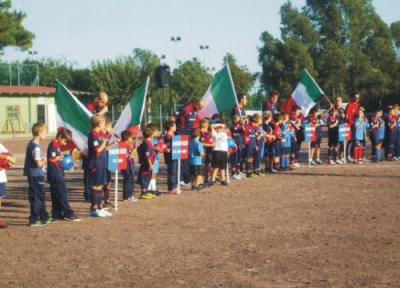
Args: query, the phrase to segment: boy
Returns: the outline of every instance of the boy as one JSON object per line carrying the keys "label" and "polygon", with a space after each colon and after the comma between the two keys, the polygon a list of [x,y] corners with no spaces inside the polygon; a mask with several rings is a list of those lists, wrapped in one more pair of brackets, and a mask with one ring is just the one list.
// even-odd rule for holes
{"label": "boy", "polygon": [[50,185],[50,189],[52,204],[52,218],[56,220],[65,219],[63,220],[78,222],[81,220],[70,207],[66,185],[64,177],[64,170],[61,164],[62,156],[63,158],[60,148],[72,140],[72,135],[71,131],[65,128],[60,128],[57,133],[56,138],[51,141],[47,150],[47,161],[48,165],[47,170],[47,179]]}
{"label": "boy", "polygon": [[338,155],[339,137],[339,133],[338,128],[339,122],[336,116],[337,114],[337,110],[333,108],[329,111],[329,115],[327,119],[328,133],[328,152],[329,164],[333,165],[341,163],[338,161],[340,161]]}
{"label": "boy", "polygon": [[157,189],[157,175],[159,172],[159,161],[158,150],[160,137],[160,133],[158,125],[153,123],[150,123],[145,127],[148,128],[153,132],[152,141],[153,146],[155,149],[155,157],[153,165],[152,178],[150,181],[148,189],[150,193],[156,196],[160,196],[161,194]]}
{"label": "boy", "polygon": [[231,155],[231,166],[233,176],[232,178],[236,180],[243,179],[245,175],[245,174],[242,173],[242,159],[244,142],[243,135],[244,130],[243,128],[242,121],[242,117],[239,115],[236,115],[232,116],[232,126],[230,130],[237,147],[237,149],[234,154]]}
{"label": "boy", "polygon": [[138,148],[138,154],[140,166],[139,172],[138,181],[141,187],[141,194],[140,198],[147,200],[157,197],[151,193],[149,193],[148,189],[152,176],[153,166],[155,158],[155,149],[152,143],[153,131],[146,127],[143,131],[143,141]]}
{"label": "boy", "polygon": [[29,225],[32,227],[42,226],[53,222],[53,219],[49,217],[46,210],[44,185],[45,179],[44,169],[45,171],[46,160],[43,156],[40,143],[46,139],[46,135],[47,129],[45,124],[39,122],[33,125],[32,130],[33,139],[27,144],[26,155],[24,165],[24,170],[23,175],[27,177],[29,185],[28,196],[31,208],[30,210]]}
{"label": "boy", "polygon": [[364,152],[363,142],[365,138],[366,131],[368,124],[364,116],[364,108],[362,107],[361,106],[357,113],[357,117],[354,122],[354,133],[353,137],[354,149],[353,155],[354,163],[361,164],[363,164],[363,150]]}
{"label": "boy", "polygon": [[294,132],[292,136],[291,142],[292,157],[291,162],[291,166],[295,168],[297,168],[301,167],[300,163],[298,163],[300,148],[301,150],[301,145],[304,140],[304,130],[302,126],[302,122],[304,121],[304,117],[301,113],[301,111],[300,107],[296,106],[292,108],[292,112],[290,116],[290,122]]}
{"label": "boy", "polygon": [[172,140],[175,134],[176,130],[176,125],[175,121],[171,120],[166,120],[165,127],[166,133],[164,137],[164,143],[166,144],[167,148],[164,154],[164,158],[167,165],[167,179],[168,193],[177,195],[181,193],[177,189],[177,174],[178,160],[172,160]]}
{"label": "boy", "polygon": [[265,111],[263,114],[263,123],[262,128],[265,134],[264,135],[265,141],[264,139],[265,146],[264,150],[265,166],[265,172],[269,173],[273,173],[276,172],[273,168],[273,161],[274,153],[273,144],[275,140],[274,129],[272,121],[272,112],[270,111]]}
{"label": "boy", "polygon": [[226,172],[228,157],[228,137],[226,131],[224,131],[225,127],[224,123],[216,123],[211,125],[212,131],[212,135],[215,144],[212,156],[212,175],[210,185],[211,186],[215,184],[216,176],[220,170],[221,176],[221,185],[227,186],[229,184],[226,180]]}
{"label": "boy", "polygon": [[204,166],[204,172],[203,174],[205,179],[204,183],[209,183],[210,168],[212,157],[212,153],[214,145],[212,136],[210,132],[209,131],[209,123],[208,119],[202,118],[204,119],[201,119],[199,124],[200,132],[200,140],[203,144],[204,149],[205,151]]}
{"label": "boy", "polygon": [[[4,167],[0,167],[0,208],[1,210],[2,203],[2,199],[7,196],[6,191],[6,184],[7,180],[6,173],[6,168]],[[16,163],[16,159],[9,154],[7,149],[0,143],[0,160],[4,161],[5,165],[9,167]],[[0,219],[0,229],[2,228],[6,228],[7,226],[6,222],[4,220]]]}
{"label": "boy", "polygon": [[[252,116],[250,120],[250,124],[247,125],[245,129],[246,156],[246,171],[247,177],[258,177],[259,159],[259,155],[261,132],[259,125],[259,117],[256,113],[256,115]],[[252,168],[252,172],[250,172],[250,168]]]}
{"label": "boy", "polygon": [[189,157],[190,171],[192,178],[192,189],[196,191],[203,189],[203,159],[205,155],[203,145],[200,141],[200,130],[196,128],[192,130],[192,139],[190,142],[189,153]]}
{"label": "boy", "polygon": [[[104,116],[105,118],[105,126],[103,130],[102,129],[103,136],[106,140],[107,146],[112,146],[113,142],[113,139],[116,143],[120,140],[115,138],[112,120],[109,118]],[[111,181],[112,174],[107,168],[107,182],[104,186],[103,188],[104,196],[102,208],[114,208],[114,204],[110,199],[109,201],[110,190],[112,186],[112,179]],[[108,150],[107,152],[107,164],[108,162]]]}
{"label": "boy", "polygon": [[133,195],[135,184],[135,172],[134,159],[134,155],[137,150],[132,148],[133,142],[133,134],[128,130],[126,130],[121,133],[121,141],[119,145],[119,149],[126,149],[127,165],[126,169],[122,169],[121,171],[123,178],[123,201],[130,202],[136,202],[137,200]]}
{"label": "boy", "polygon": [[376,162],[380,161],[381,159],[381,154],[382,142],[384,138],[384,132],[385,123],[382,117],[383,113],[383,112],[382,108],[378,108],[375,113],[371,118],[370,125],[370,137],[372,149],[372,159]]}
{"label": "boy", "polygon": [[107,145],[107,139],[104,133],[106,120],[104,116],[100,115],[94,115],[91,120],[93,129],[88,138],[88,150],[89,166],[91,173],[91,184],[92,192],[90,214],[93,217],[109,217],[113,215],[103,208],[104,193],[105,185],[107,185],[109,181],[107,171],[108,162],[107,154],[107,150],[111,148],[112,145]]}
{"label": "boy", "polygon": [[273,146],[274,155],[273,160],[273,171],[281,172],[280,171],[280,158],[282,147],[282,139],[283,137],[281,128],[282,120],[282,116],[278,114],[274,116],[274,128],[273,132],[275,140],[274,139]]}
{"label": "boy", "polygon": [[282,142],[281,146],[282,146],[280,158],[280,165],[281,171],[286,171],[289,169],[291,149],[291,143],[292,133],[289,121],[289,115],[287,114],[282,114],[281,134],[282,136],[281,142]]}
{"label": "boy", "polygon": [[[316,165],[323,164],[323,163],[320,159],[320,149],[322,137],[322,128],[320,124],[320,117],[317,112],[317,109],[313,108],[310,110],[310,114],[307,119],[309,124],[313,127],[315,128],[315,134],[316,136],[314,141],[311,141],[311,165]],[[314,157],[316,158],[314,161]]]}

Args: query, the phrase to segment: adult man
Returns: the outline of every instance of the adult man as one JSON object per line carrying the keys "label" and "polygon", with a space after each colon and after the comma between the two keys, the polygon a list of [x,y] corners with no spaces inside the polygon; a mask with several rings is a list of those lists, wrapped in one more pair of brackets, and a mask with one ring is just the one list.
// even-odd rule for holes
{"label": "adult man", "polygon": [[87,105],[87,109],[93,114],[96,115],[96,114],[105,116],[104,115],[108,112],[108,96],[105,91],[100,91],[96,97],[94,102]]}
{"label": "adult man", "polygon": [[247,95],[241,93],[237,95],[238,100],[238,104],[234,106],[231,110],[231,117],[237,116],[244,117],[246,116],[246,114],[244,110],[244,108],[246,105],[248,101]]}
{"label": "adult man", "polygon": [[267,111],[271,111],[273,115],[277,115],[281,113],[280,112],[276,106],[280,95],[281,94],[277,91],[273,91],[272,90],[270,99],[264,103],[263,103],[262,107],[262,111],[264,112]]}
{"label": "adult man", "polygon": [[[176,114],[176,119],[177,127],[176,131],[178,135],[191,135],[193,128],[199,128],[200,117],[199,117],[198,113],[204,106],[204,101],[200,100],[200,101],[196,103],[192,102],[188,103],[179,109]],[[181,178],[183,182],[182,184],[191,184],[191,177],[189,171],[189,160],[181,160]]]}
{"label": "adult man", "polygon": [[[350,125],[352,132],[352,136],[354,132],[354,123],[357,116],[357,114],[360,108],[360,102],[359,104],[360,98],[360,94],[357,92],[353,92],[351,98],[351,100],[347,105],[345,109],[345,122],[349,125]],[[347,153],[349,161],[353,161],[352,157],[353,153],[354,145],[353,141],[349,141],[347,149]]]}

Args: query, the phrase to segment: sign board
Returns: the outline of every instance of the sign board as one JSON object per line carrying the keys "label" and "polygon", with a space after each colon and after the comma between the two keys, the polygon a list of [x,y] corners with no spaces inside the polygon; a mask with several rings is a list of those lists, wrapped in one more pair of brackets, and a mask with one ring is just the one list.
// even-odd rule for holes
{"label": "sign board", "polygon": [[177,160],[179,159],[184,160],[189,158],[189,136],[187,135],[177,135],[179,136],[174,136],[172,140],[172,160]]}

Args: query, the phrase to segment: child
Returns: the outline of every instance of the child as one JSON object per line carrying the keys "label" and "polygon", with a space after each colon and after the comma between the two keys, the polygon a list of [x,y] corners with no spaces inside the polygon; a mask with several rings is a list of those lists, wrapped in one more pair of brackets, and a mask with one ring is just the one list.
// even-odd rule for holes
{"label": "child", "polygon": [[384,138],[384,131],[385,123],[382,117],[383,113],[383,112],[382,108],[378,108],[375,113],[371,118],[370,125],[370,137],[372,149],[372,159],[376,162],[380,161],[381,157],[382,142]]}
{"label": "child", "polygon": [[294,132],[292,136],[291,143],[291,148],[292,152],[291,159],[291,165],[293,168],[297,168],[301,167],[300,163],[298,163],[300,148],[301,150],[301,145],[304,140],[304,129],[302,125],[302,123],[304,120],[300,107],[297,106],[293,107],[292,112],[290,116],[290,121],[292,128]]}
{"label": "child", "polygon": [[280,158],[282,147],[282,139],[283,137],[281,128],[282,120],[282,116],[278,114],[274,116],[274,128],[273,132],[274,136],[273,149],[274,153],[272,154],[274,155],[273,160],[273,170],[271,171],[280,171]]}
{"label": "child", "polygon": [[[316,109],[312,108],[309,115],[307,120],[310,125],[315,128],[315,138],[311,143],[311,165],[315,165],[322,164],[324,163],[320,160],[320,148],[322,137],[322,128],[320,122],[320,118],[321,118],[318,114]],[[315,160],[313,159],[316,158]]]}
{"label": "child", "polygon": [[[114,132],[112,120],[109,118],[104,116],[105,118],[105,126],[102,132],[106,140],[107,146],[112,146],[113,144],[113,140],[117,142],[120,139],[116,139],[114,135]],[[103,208],[114,208],[114,204],[110,199],[109,201],[110,190],[112,186],[111,173],[112,172],[107,170],[107,183],[104,185],[103,190],[104,191]],[[108,162],[108,150],[107,152],[107,164]]]}
{"label": "child", "polygon": [[31,227],[42,226],[53,222],[52,218],[48,216],[45,204],[45,193],[44,188],[45,176],[44,172],[46,163],[46,160],[43,156],[40,143],[46,139],[46,135],[47,129],[45,124],[39,122],[33,125],[32,129],[33,139],[27,144],[26,155],[24,165],[24,176],[26,176],[29,184],[28,195],[31,208],[30,211],[29,224]]}
{"label": "child", "polygon": [[292,134],[290,125],[289,120],[289,115],[287,114],[282,114],[281,133],[281,142],[282,142],[281,146],[280,165],[281,171],[286,171],[289,169],[291,149],[291,142]]}
{"label": "child", "polygon": [[213,150],[212,159],[212,175],[210,183],[211,186],[215,184],[215,181],[218,173],[220,170],[221,178],[221,184],[226,186],[229,184],[226,180],[226,172],[228,156],[228,138],[227,134],[225,130],[225,125],[222,123],[216,123],[211,125],[212,131],[212,136],[214,140],[215,145]]}
{"label": "child", "polygon": [[338,128],[339,122],[337,118],[337,113],[336,109],[332,108],[329,112],[329,115],[327,119],[328,133],[328,154],[329,164],[335,165],[336,164],[340,164],[341,162],[339,159],[338,153],[339,139],[339,132]]}
{"label": "child", "polygon": [[151,123],[149,123],[146,128],[149,128],[152,132],[153,133],[152,140],[153,147],[155,148],[155,157],[153,165],[152,178],[150,181],[148,189],[149,189],[149,193],[151,193],[156,196],[160,196],[161,195],[159,191],[157,190],[156,183],[157,175],[159,172],[159,165],[158,146],[159,140],[161,137],[159,129],[157,124]]}
{"label": "child", "polygon": [[176,130],[176,125],[175,121],[171,120],[167,120],[165,124],[165,128],[166,132],[164,138],[164,142],[167,147],[166,151],[164,153],[164,159],[167,165],[167,179],[168,193],[176,195],[180,194],[180,191],[177,190],[177,178],[178,180],[177,174],[178,160],[172,160],[172,140],[175,134]]}
{"label": "child", "polygon": [[231,163],[233,179],[237,180],[245,178],[245,174],[242,173],[242,163],[243,153],[244,139],[243,135],[244,131],[242,123],[242,117],[239,115],[234,115],[232,118],[232,126],[230,130],[237,147],[237,149],[235,153],[231,155]]}
{"label": "child", "polygon": [[396,133],[396,114],[393,106],[389,106],[388,109],[388,113],[386,121],[385,140],[385,151],[386,157],[388,161],[393,161],[394,146]]}
{"label": "child", "polygon": [[208,119],[204,118],[202,119],[201,119],[199,123],[200,133],[200,140],[203,144],[204,149],[205,151],[204,166],[204,173],[203,173],[205,180],[204,178],[204,183],[209,183],[209,179],[211,167],[209,166],[211,165],[212,153],[214,145],[213,139],[211,134],[209,130],[209,123]]}
{"label": "child", "polygon": [[[259,141],[261,136],[261,131],[259,125],[259,115],[255,114],[250,119],[250,124],[246,125],[245,131],[246,157],[246,171],[247,177],[258,177],[259,160],[258,162],[259,153],[258,152],[260,145]],[[249,171],[252,167],[252,172]]]}
{"label": "child", "polygon": [[200,130],[196,128],[192,130],[192,140],[190,141],[189,154],[190,173],[192,177],[192,190],[198,191],[203,189],[203,159],[205,155],[203,144],[200,141]]}
{"label": "child", "polygon": [[156,153],[153,144],[152,145],[153,131],[146,127],[143,131],[143,141],[138,148],[138,154],[140,166],[138,178],[138,182],[141,187],[141,194],[140,198],[147,200],[155,198],[156,196],[149,192],[148,189],[152,176],[153,167]]}
{"label": "child", "polygon": [[72,135],[71,131],[65,128],[60,128],[57,133],[55,138],[50,143],[47,150],[47,161],[48,165],[47,170],[47,179],[50,185],[50,189],[52,204],[52,218],[56,220],[65,219],[63,220],[78,222],[81,220],[70,207],[68,196],[68,192],[64,177],[64,170],[61,163],[63,156],[61,152],[61,147],[65,145],[72,140]]}
{"label": "child", "polygon": [[[0,167],[0,208],[1,210],[2,203],[2,199],[7,196],[6,191],[6,181],[7,183],[6,171],[5,167]],[[0,160],[4,161],[6,165],[7,166],[11,167],[12,165],[16,163],[16,159],[9,154],[7,149],[0,143]],[[7,226],[6,222],[4,220],[0,219],[0,229],[2,228],[6,228]]]}
{"label": "child", "polygon": [[272,121],[272,112],[270,111],[266,111],[264,112],[263,123],[262,128],[265,134],[264,135],[265,141],[264,139],[265,146],[264,150],[265,168],[265,172],[270,173],[274,173],[277,171],[273,169],[273,161],[274,153],[273,144],[275,140],[274,129]]}
{"label": "child", "polygon": [[134,156],[136,152],[136,149],[132,148],[133,144],[133,134],[128,130],[126,130],[121,133],[121,142],[119,145],[119,149],[126,149],[127,165],[126,169],[120,169],[123,177],[123,201],[130,202],[136,202],[137,200],[133,194],[135,186],[135,173]]}
{"label": "child", "polygon": [[107,186],[109,182],[107,170],[108,163],[107,152],[112,146],[107,144],[107,139],[104,133],[106,120],[104,116],[100,115],[92,116],[91,120],[93,129],[88,138],[88,150],[89,166],[91,173],[90,177],[91,181],[92,194],[91,199],[90,215],[93,217],[109,217],[113,215],[104,209],[103,210],[104,190],[106,184]]}
{"label": "child", "polygon": [[364,116],[364,108],[360,107],[357,114],[357,118],[355,119],[354,126],[354,133],[353,137],[354,145],[354,150],[353,155],[354,163],[361,164],[363,164],[363,150],[364,152],[363,142],[365,138],[366,131],[368,124]]}

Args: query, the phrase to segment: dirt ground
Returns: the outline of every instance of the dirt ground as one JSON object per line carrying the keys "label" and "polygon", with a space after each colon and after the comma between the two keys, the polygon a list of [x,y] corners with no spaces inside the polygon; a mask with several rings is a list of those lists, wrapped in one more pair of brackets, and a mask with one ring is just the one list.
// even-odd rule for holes
{"label": "dirt ground", "polygon": [[[142,200],[136,203],[120,203],[120,210],[108,219],[95,219],[88,216],[88,204],[83,202],[80,171],[67,173],[73,208],[83,217],[80,223],[61,222],[42,227],[27,227],[29,204],[27,200],[26,184],[20,168],[9,171],[9,196],[6,200],[2,214],[9,224],[7,229],[0,230],[0,287],[41,287],[297,287],[400,287],[400,171],[398,162],[383,162],[378,164],[358,165],[305,167],[286,174],[272,175],[232,182],[229,187],[217,186],[201,192],[186,191],[180,196],[162,196],[153,200]],[[165,192],[165,178],[162,174],[159,181],[161,192]],[[9,148],[16,149],[16,144]]]}

